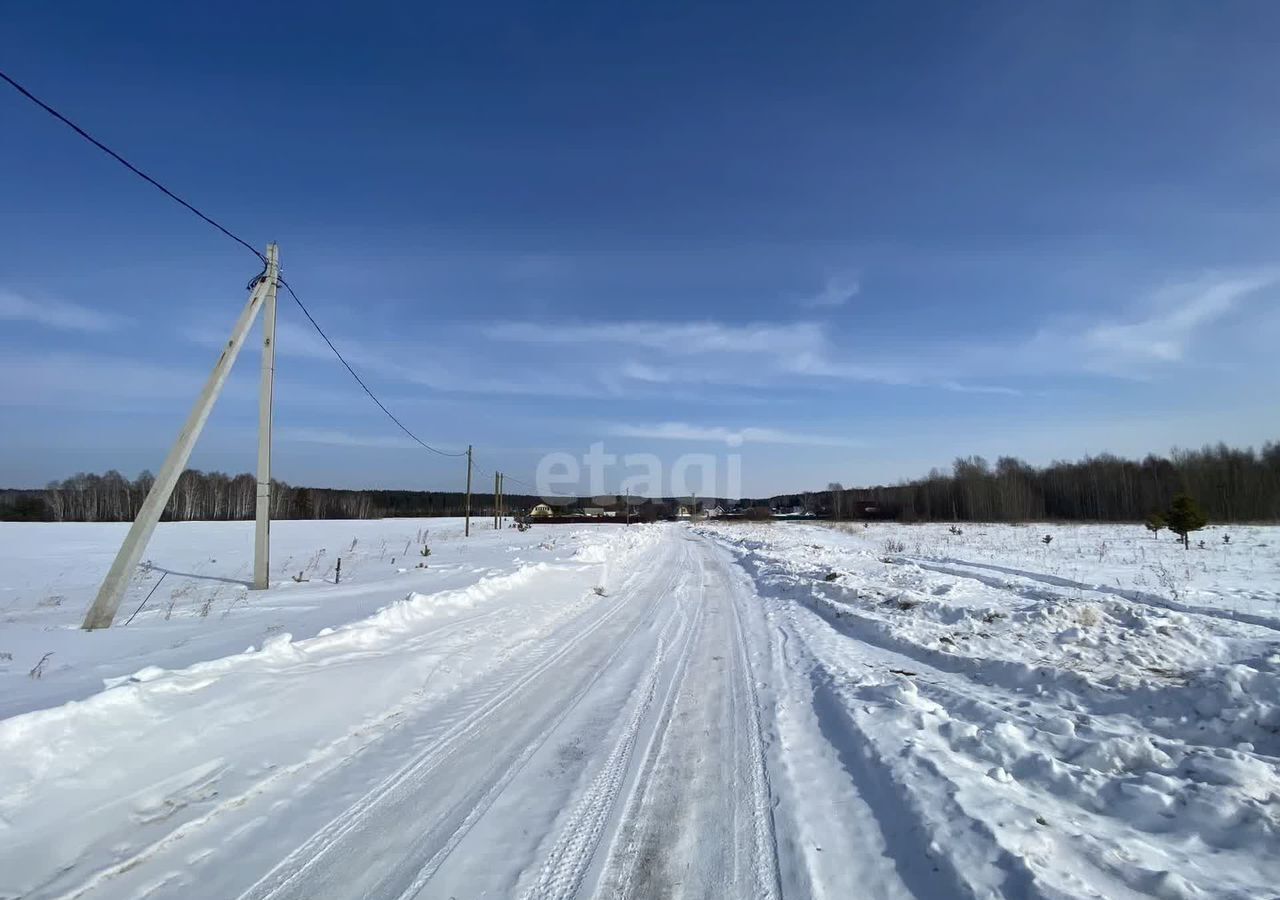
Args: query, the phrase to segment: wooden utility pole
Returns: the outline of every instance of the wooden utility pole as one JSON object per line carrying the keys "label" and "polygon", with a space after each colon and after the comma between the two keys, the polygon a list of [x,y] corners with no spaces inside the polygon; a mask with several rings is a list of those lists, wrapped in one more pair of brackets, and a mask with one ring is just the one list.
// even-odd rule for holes
{"label": "wooden utility pole", "polygon": [[[278,248],[274,243],[267,246],[266,269],[252,287],[249,299],[232,329],[231,335],[180,431],[117,554],[82,625],[86,631],[110,627],[132,575],[165,508],[178,479],[184,470],[193,449],[259,311],[269,296],[274,297],[278,272]],[[257,510],[260,516],[263,507],[259,504]]]}
{"label": "wooden utility pole", "polygon": [[267,294],[263,306],[263,345],[260,381],[258,449],[255,524],[255,544],[253,589],[261,590],[269,588],[269,560],[271,485],[271,460],[277,303],[278,251],[273,243],[267,250]]}
{"label": "wooden utility pole", "polygon": [[503,473],[498,473],[498,529],[501,530],[504,525],[504,503],[505,499],[504,492],[505,487]]}
{"label": "wooden utility pole", "polygon": [[494,500],[493,509],[493,527],[496,532],[499,527],[498,520],[499,498],[499,491],[500,487],[499,482],[500,476],[496,471],[494,474],[494,485],[493,496]]}
{"label": "wooden utility pole", "polygon": [[467,465],[466,488],[465,515],[464,536],[469,536],[471,509],[472,460],[472,447],[470,444],[467,449]]}

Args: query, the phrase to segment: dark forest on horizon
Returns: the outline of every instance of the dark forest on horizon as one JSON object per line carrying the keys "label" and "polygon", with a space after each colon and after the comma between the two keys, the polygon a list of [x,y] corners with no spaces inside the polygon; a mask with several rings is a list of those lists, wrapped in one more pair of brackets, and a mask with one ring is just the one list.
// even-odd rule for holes
{"label": "dark forest on horizon", "polygon": [[[1267,442],[1260,451],[1230,448],[1223,444],[1133,460],[1106,454],[1036,467],[1013,457],[999,457],[994,464],[975,456],[956,459],[949,471],[934,469],[928,476],[890,486],[848,489],[835,482],[825,489],[746,500],[702,500],[694,505],[761,514],[767,508],[777,512],[846,519],[866,518],[905,521],[1141,521],[1152,512],[1166,508],[1176,493],[1193,495],[1213,522],[1280,521],[1280,442]],[[146,472],[132,480],[113,470],[102,475],[81,473],[41,489],[0,490],[0,521],[132,521],[154,479]],[[459,516],[466,510],[463,491],[353,490],[293,486],[274,481],[271,516],[276,519],[316,519]],[[163,516],[168,521],[253,519],[256,481],[253,475],[187,470],[179,479]],[[633,521],[674,517],[679,500],[663,498],[633,502]],[[599,498],[551,498],[558,512],[568,514],[607,504]],[[504,504],[509,513],[522,514],[543,498],[511,493]],[[492,515],[493,495],[473,493],[472,516]]]}

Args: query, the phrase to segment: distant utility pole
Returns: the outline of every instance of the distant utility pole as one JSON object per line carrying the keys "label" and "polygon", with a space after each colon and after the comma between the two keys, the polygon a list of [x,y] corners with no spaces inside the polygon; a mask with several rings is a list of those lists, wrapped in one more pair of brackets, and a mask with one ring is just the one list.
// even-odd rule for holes
{"label": "distant utility pole", "polygon": [[628,487],[626,494],[625,504],[626,516],[626,525],[629,527],[631,519],[631,515],[630,492]]}
{"label": "distant utility pole", "polygon": [[504,493],[505,487],[503,473],[498,473],[498,527],[500,531],[504,525],[504,515],[505,511],[504,506],[505,497]]}
{"label": "distant utility pole", "polygon": [[471,509],[472,460],[472,447],[470,444],[467,449],[467,465],[466,488],[465,515],[464,536],[469,536]]}
{"label": "distant utility pole", "polygon": [[[264,357],[262,391],[260,395],[260,426],[265,402],[268,446],[264,457],[262,446],[263,437],[260,429],[258,494],[256,510],[257,528],[255,535],[255,587],[260,569],[265,572],[268,529],[265,520],[269,516],[270,480],[270,451],[271,377],[274,371],[274,313],[279,269],[277,244],[267,246],[265,271],[253,284],[249,298],[233,328],[230,337],[167,456],[83,622],[84,630],[107,628],[111,625],[132,575],[163,512],[259,311],[265,305],[269,305],[271,315],[263,351],[269,342],[271,361]],[[266,504],[261,490],[264,476],[267,484]]]}
{"label": "distant utility pole", "polygon": [[498,517],[499,503],[500,476],[496,471],[494,474],[494,485],[493,496],[494,500],[493,519],[493,527],[496,532],[499,527]]}

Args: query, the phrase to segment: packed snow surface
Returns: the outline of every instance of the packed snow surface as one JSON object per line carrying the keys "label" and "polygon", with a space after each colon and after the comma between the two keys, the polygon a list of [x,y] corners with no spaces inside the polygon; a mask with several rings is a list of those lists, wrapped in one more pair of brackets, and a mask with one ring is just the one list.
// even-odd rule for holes
{"label": "packed snow surface", "polygon": [[1135,526],[823,525],[797,523],[538,526],[524,533],[456,520],[276,522],[270,590],[249,591],[252,523],[162,524],[112,630],[88,634],[77,628],[125,528],[93,524],[0,524],[0,897],[220,898],[597,897],[1276,897],[1280,870],[1280,528],[1217,526],[1194,535],[1190,551]]}

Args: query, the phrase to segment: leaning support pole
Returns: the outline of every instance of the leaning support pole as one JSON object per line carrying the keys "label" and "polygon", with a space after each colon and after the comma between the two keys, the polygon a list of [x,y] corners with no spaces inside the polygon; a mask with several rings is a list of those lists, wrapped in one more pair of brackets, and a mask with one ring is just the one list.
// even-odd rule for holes
{"label": "leaning support pole", "polygon": [[270,244],[267,253],[267,291],[263,306],[263,345],[261,365],[255,525],[255,546],[253,590],[263,590],[269,587],[269,559],[271,496],[271,462],[277,297],[278,263],[278,250],[275,244]]}
{"label": "leaning support pole", "polygon": [[[159,472],[112,565],[81,627],[87,630],[106,628],[111,625],[131,577],[177,482],[258,312],[273,284],[263,277],[255,283],[247,303],[234,326],[231,335]],[[273,244],[267,251],[274,256],[275,248]]]}

